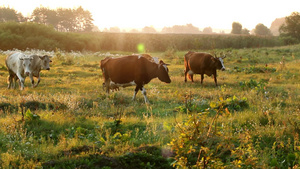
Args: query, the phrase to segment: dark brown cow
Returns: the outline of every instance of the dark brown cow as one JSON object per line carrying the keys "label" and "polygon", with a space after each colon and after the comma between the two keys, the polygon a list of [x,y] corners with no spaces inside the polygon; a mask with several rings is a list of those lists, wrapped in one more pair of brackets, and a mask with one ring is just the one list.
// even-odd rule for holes
{"label": "dark brown cow", "polygon": [[225,69],[225,67],[223,63],[223,58],[224,60],[225,56],[221,57],[215,57],[210,54],[206,53],[190,52],[189,52],[185,55],[184,59],[185,67],[185,83],[187,80],[186,76],[188,75],[189,79],[193,82],[194,82],[193,77],[194,74],[201,74],[201,84],[203,83],[204,75],[205,74],[209,76],[214,75],[215,86],[216,85],[217,87],[217,80],[216,78],[217,74],[216,70],[218,69],[224,71]]}
{"label": "dark brown cow", "polygon": [[146,96],[146,91],[144,85],[150,82],[154,78],[158,77],[159,80],[168,83],[172,82],[168,74],[168,70],[167,65],[161,59],[159,63],[152,62],[148,59],[140,55],[129,55],[131,56],[126,56],[115,58],[107,58],[103,59],[100,63],[105,83],[104,85],[108,94],[110,89],[116,89],[119,87],[136,86],[134,95],[132,100],[134,100],[138,91],[141,90],[144,96],[145,102],[149,104],[149,102]]}

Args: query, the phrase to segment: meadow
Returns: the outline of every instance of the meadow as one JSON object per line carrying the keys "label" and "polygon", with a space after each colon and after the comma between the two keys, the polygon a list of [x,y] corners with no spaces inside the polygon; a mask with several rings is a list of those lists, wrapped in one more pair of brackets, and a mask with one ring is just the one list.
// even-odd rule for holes
{"label": "meadow", "polygon": [[6,51],[0,51],[0,168],[159,168],[281,168],[298,167],[300,163],[300,116],[299,79],[300,66],[300,45],[266,48],[201,50],[205,52],[231,52],[224,61],[227,71],[217,71],[219,87],[215,87],[213,78],[205,76],[204,83],[200,85],[200,75],[194,76],[195,84],[190,81],[184,83],[184,69],[183,56],[188,51],[179,51],[172,49],[162,52],[150,53],[153,57],[158,57],[170,64],[169,71],[172,82],[168,85],[155,79],[145,86],[150,104],[145,104],[142,94],[138,92],[136,101],[131,101],[134,91],[134,87],[122,88],[118,91],[106,94],[102,87],[102,73],[99,66],[99,61],[108,56],[118,56],[132,54],[128,52],[65,52],[57,50],[50,52],[33,50],[24,52],[42,54],[46,53],[53,56],[50,71],[42,71],[40,85],[36,88],[32,88],[28,76],[25,82],[25,90],[8,90],[6,81],[8,74],[5,64]]}

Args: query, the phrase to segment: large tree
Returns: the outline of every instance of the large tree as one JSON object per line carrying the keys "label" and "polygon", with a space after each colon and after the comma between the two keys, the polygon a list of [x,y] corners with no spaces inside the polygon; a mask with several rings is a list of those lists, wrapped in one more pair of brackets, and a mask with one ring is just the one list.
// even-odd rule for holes
{"label": "large tree", "polygon": [[300,40],[300,13],[298,12],[293,12],[291,15],[286,17],[285,20],[285,24],[280,27],[279,31],[281,36],[287,36],[292,38],[296,38],[299,42]]}
{"label": "large tree", "polygon": [[231,34],[242,34],[242,25],[238,22],[233,22],[232,25],[232,29]]}
{"label": "large tree", "polygon": [[75,19],[76,25],[75,30],[80,32],[85,31],[83,32],[91,31],[93,29],[93,25],[92,20],[93,22],[92,15],[88,10],[84,10],[80,5],[80,7],[76,9],[73,11],[75,15]]}
{"label": "large tree", "polygon": [[72,32],[74,31],[79,32],[83,32],[92,31],[92,30],[94,26],[92,22],[93,20],[91,13],[87,10],[84,10],[81,6],[76,9],[72,9],[60,8],[53,10],[43,7],[37,8],[33,11],[32,16],[31,15],[33,21],[39,23],[47,25],[51,25],[56,28],[57,31]]}
{"label": "large tree", "polygon": [[209,34],[213,33],[213,31],[211,27],[205,27],[203,30],[204,35],[205,34]]}
{"label": "large tree", "polygon": [[6,7],[0,7],[0,22],[5,22],[9,21],[20,22],[25,21],[25,19],[22,14],[17,12],[16,10]]}
{"label": "large tree", "polygon": [[254,32],[256,35],[265,36],[271,36],[272,34],[269,28],[267,28],[264,24],[260,23],[258,24],[257,24],[254,30]]}
{"label": "large tree", "polygon": [[31,18],[32,16],[32,21],[43,24],[47,25],[51,25],[57,29],[58,29],[58,27],[59,19],[57,15],[57,11],[49,9],[50,8],[41,7],[39,8],[35,8],[33,12],[32,13]]}

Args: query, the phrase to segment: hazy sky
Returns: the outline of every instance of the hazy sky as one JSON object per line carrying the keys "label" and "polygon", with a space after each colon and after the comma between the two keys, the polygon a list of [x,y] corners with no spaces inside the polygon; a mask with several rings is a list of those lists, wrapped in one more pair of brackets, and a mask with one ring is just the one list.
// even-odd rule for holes
{"label": "hazy sky", "polygon": [[158,28],[163,28],[164,26],[183,25],[190,23],[199,28],[209,27],[209,26],[215,29],[231,29],[233,21],[241,23],[243,27],[252,30],[259,23],[263,23],[265,26],[270,27],[271,23],[277,18],[288,16],[295,11],[300,12],[300,0],[215,0],[143,0],[60,0],[1,0],[0,6],[10,7],[20,12],[25,16],[30,15],[35,8],[41,6],[53,9],[58,7],[69,8],[76,8],[80,6],[92,13],[95,25],[102,29],[116,26],[122,29],[127,28],[142,28],[146,26],[152,26]]}

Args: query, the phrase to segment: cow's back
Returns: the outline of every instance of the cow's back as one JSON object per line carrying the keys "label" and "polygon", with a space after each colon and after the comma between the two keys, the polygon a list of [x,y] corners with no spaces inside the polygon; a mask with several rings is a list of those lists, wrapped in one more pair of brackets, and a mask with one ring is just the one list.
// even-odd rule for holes
{"label": "cow's back", "polygon": [[199,74],[204,73],[212,68],[211,66],[212,62],[212,60],[213,56],[207,53],[191,53],[193,54],[189,55],[189,59],[188,61],[190,69],[195,73]]}
{"label": "cow's back", "polygon": [[12,53],[7,56],[5,62],[7,67],[9,71],[9,72],[13,72],[16,73],[16,70],[17,72],[19,65],[20,67],[20,58],[25,56],[25,55],[19,52],[14,52],[16,53]]}
{"label": "cow's back", "polygon": [[101,67],[104,72],[106,80],[108,78],[115,83],[120,83],[120,84],[124,83],[128,83],[134,81],[136,76],[140,73],[143,73],[139,70],[142,69],[142,63],[146,58],[135,56],[122,56],[124,57],[106,59],[102,62],[101,63]]}

